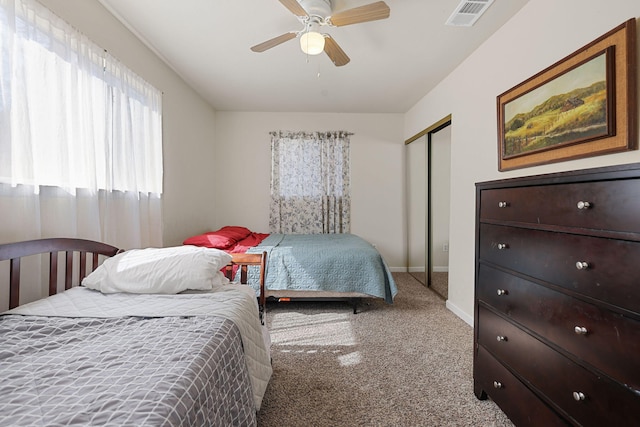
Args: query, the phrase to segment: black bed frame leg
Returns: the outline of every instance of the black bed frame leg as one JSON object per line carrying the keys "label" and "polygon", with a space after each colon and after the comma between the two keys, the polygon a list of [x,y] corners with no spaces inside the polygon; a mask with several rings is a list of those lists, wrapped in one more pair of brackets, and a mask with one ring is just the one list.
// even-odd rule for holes
{"label": "black bed frame leg", "polygon": [[353,298],[352,297],[351,302],[353,309],[353,314],[357,314],[358,312],[357,310],[360,299],[358,298]]}

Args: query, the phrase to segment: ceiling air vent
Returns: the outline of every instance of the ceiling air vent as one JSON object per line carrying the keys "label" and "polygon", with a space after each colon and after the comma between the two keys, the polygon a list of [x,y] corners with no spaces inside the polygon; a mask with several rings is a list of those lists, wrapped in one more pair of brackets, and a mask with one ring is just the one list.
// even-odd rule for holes
{"label": "ceiling air vent", "polygon": [[460,26],[472,26],[488,8],[492,4],[494,0],[462,0],[447,21],[445,25]]}

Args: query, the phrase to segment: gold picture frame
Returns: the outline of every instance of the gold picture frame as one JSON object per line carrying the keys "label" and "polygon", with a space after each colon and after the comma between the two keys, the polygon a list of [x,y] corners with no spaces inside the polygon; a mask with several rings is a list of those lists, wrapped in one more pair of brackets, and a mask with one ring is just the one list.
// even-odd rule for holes
{"label": "gold picture frame", "polygon": [[499,170],[503,171],[623,151],[638,149],[637,116],[636,19],[632,18],[587,45],[497,97]]}

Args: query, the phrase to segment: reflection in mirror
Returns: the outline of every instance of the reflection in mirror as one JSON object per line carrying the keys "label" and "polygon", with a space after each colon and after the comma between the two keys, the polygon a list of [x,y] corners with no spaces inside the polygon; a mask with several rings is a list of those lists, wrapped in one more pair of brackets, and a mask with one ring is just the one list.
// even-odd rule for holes
{"label": "reflection in mirror", "polygon": [[406,177],[407,183],[407,200],[408,272],[423,284],[427,285],[426,272],[426,136],[409,143],[405,149],[407,173]]}
{"label": "reflection in mirror", "polygon": [[430,134],[428,142],[429,169],[428,176],[428,190],[430,194],[428,202],[428,215],[430,219],[429,239],[431,260],[428,264],[430,268],[428,286],[445,299],[448,299],[449,242],[450,194],[451,135],[451,126],[449,125]]}

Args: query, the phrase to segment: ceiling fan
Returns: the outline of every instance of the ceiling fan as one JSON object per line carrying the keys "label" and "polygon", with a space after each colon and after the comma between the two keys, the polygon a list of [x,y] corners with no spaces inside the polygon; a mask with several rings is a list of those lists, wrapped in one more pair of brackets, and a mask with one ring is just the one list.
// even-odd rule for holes
{"label": "ceiling fan", "polygon": [[262,52],[295,38],[300,37],[301,50],[308,55],[317,55],[324,51],[333,63],[337,66],[344,66],[351,60],[329,34],[320,33],[320,27],[324,26],[337,27],[389,18],[390,14],[390,9],[384,1],[380,1],[346,10],[333,14],[331,0],[279,0],[288,10],[294,14],[303,25],[303,29],[299,31],[291,31],[251,47],[253,52]]}

